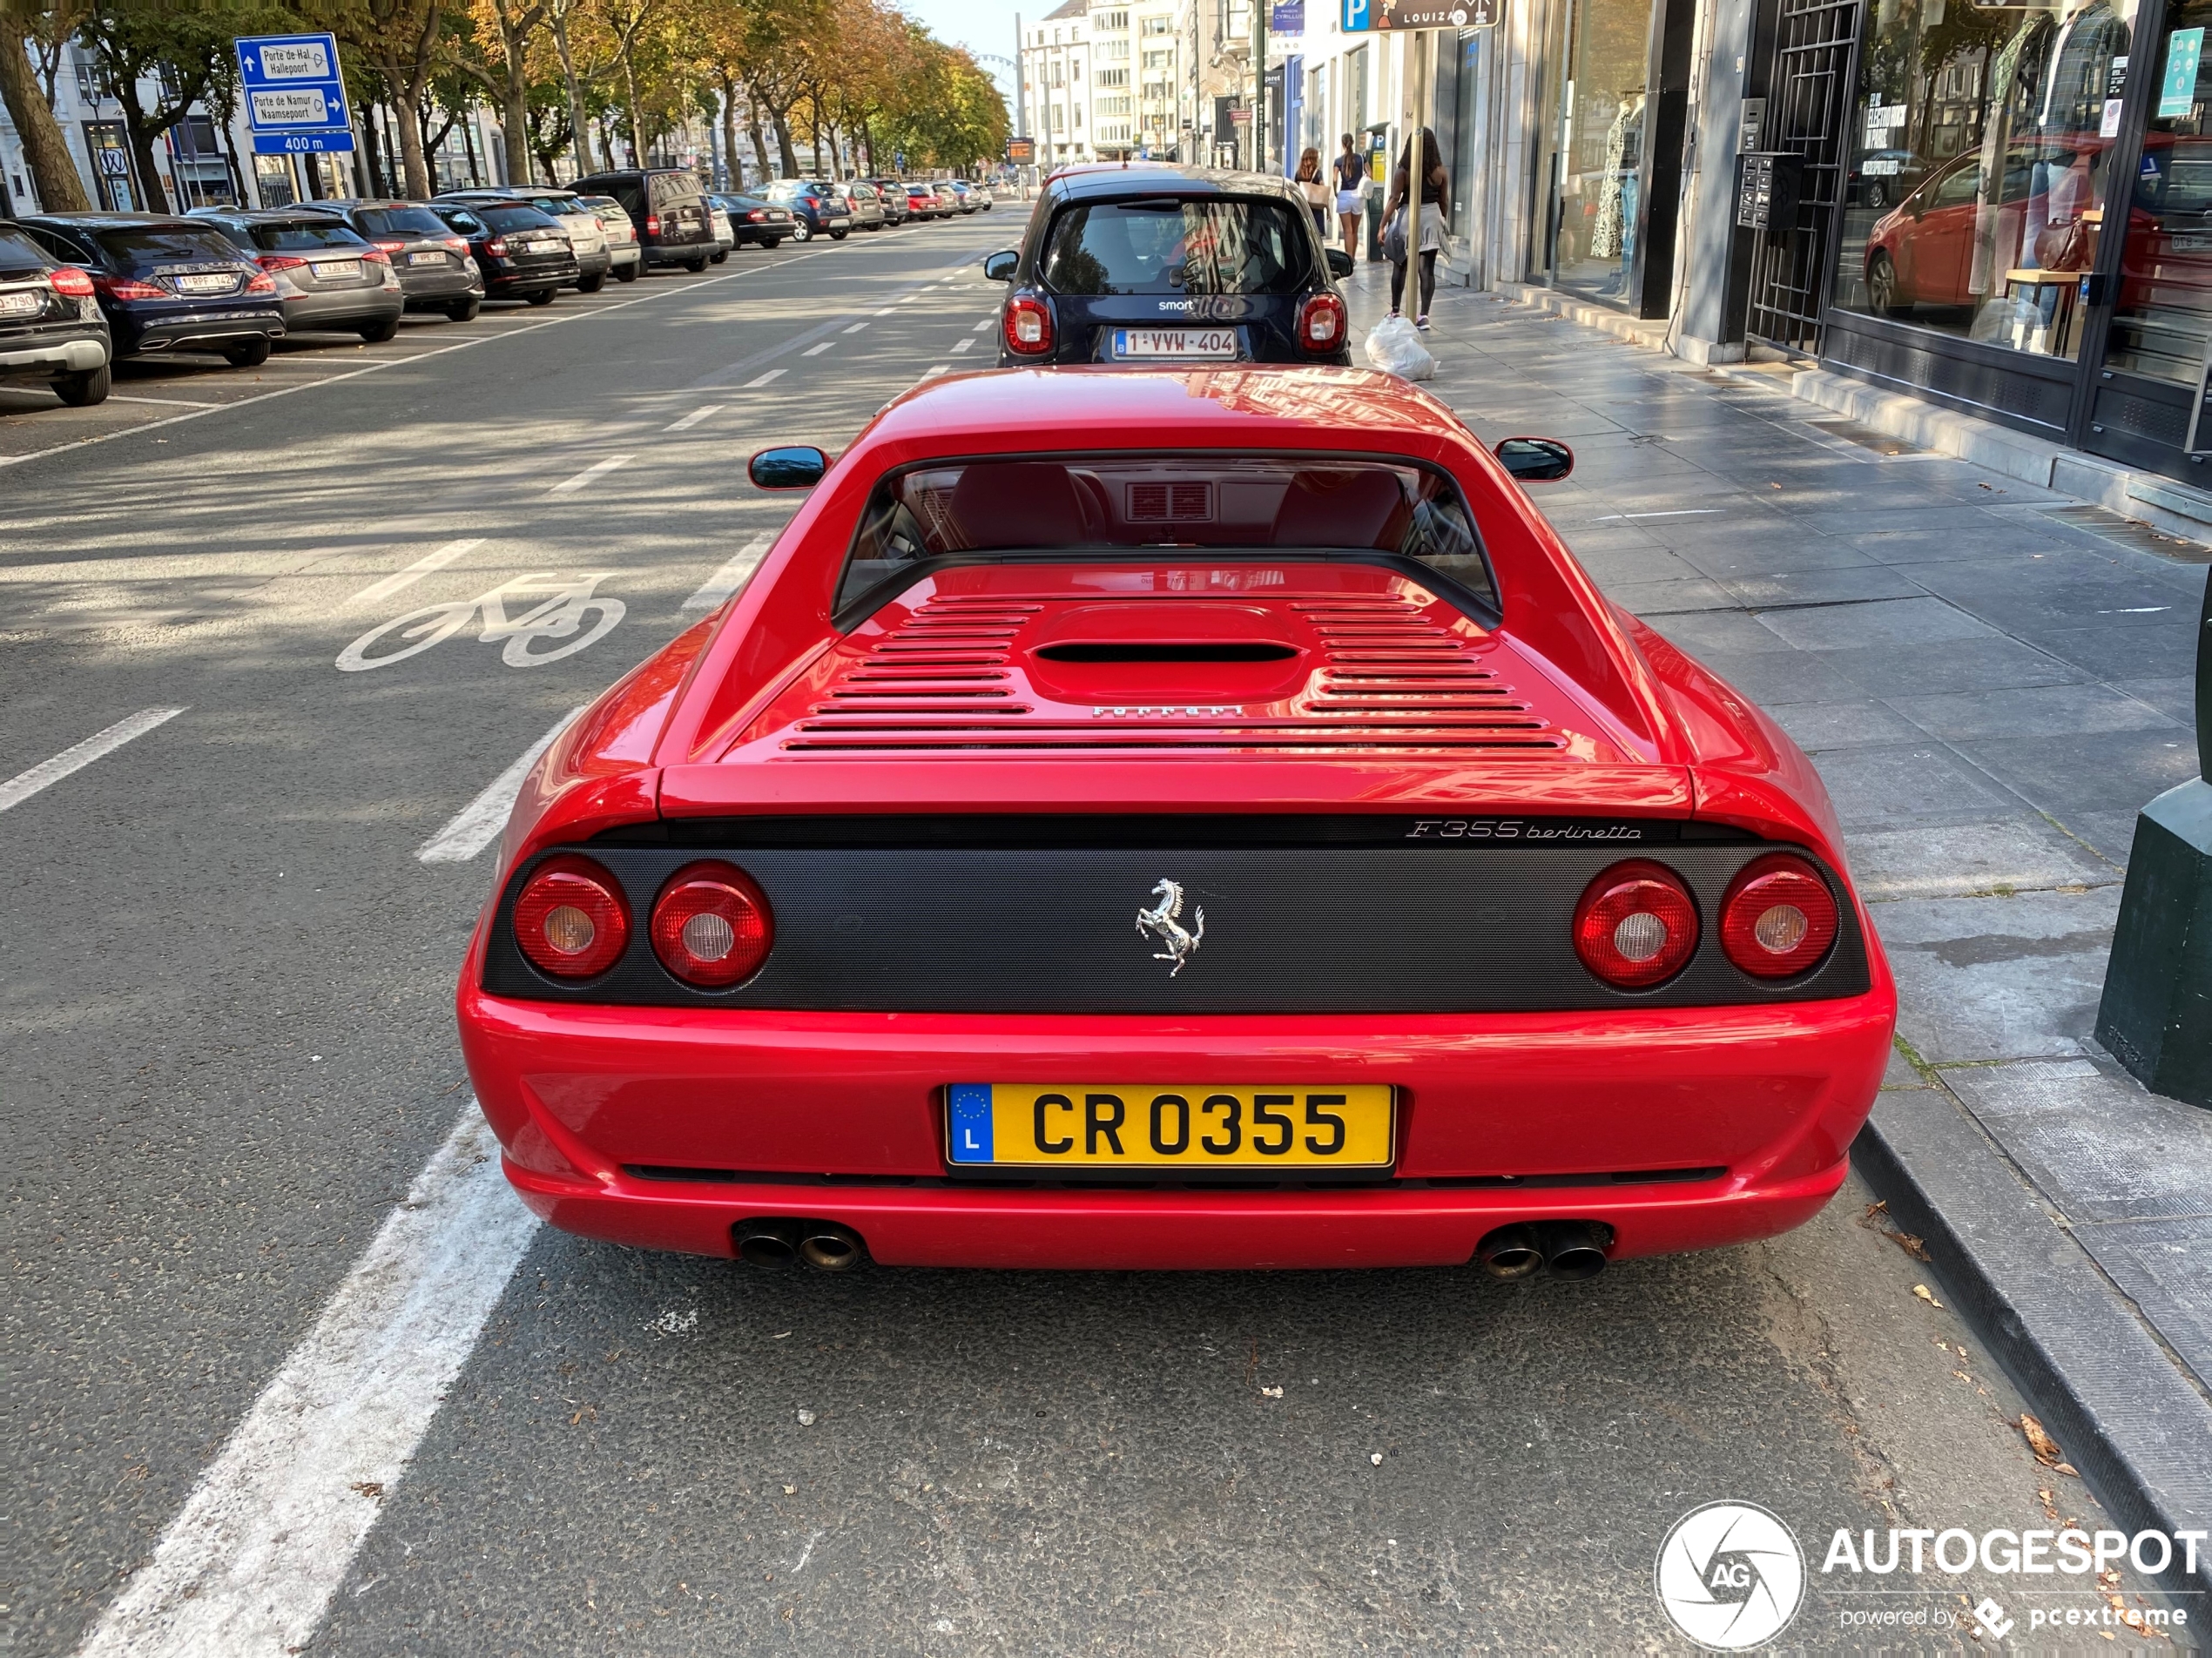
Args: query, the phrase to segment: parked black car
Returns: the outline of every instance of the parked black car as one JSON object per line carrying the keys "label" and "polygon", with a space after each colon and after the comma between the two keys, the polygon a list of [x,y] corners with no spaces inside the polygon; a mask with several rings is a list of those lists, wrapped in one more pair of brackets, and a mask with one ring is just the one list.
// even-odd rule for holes
{"label": "parked black car", "polygon": [[325,200],[311,204],[314,209],[338,218],[385,253],[399,279],[408,311],[441,311],[458,322],[475,319],[487,289],[466,241],[425,205],[401,200]]}
{"label": "parked black car", "polygon": [[604,194],[620,202],[638,233],[646,266],[681,265],[695,272],[703,272],[718,248],[705,194],[696,173],[684,169],[645,169],[599,173],[576,180],[568,187],[579,194]]}
{"label": "parked black car", "polygon": [[51,259],[86,270],[111,330],[115,358],[178,350],[216,351],[236,367],[252,367],[267,361],[273,342],[287,333],[283,305],[274,276],[261,269],[219,229],[204,220],[143,212],[27,215],[15,222]]}
{"label": "parked black car", "polygon": [[711,193],[709,199],[722,209],[729,219],[738,247],[754,244],[772,250],[794,233],[793,219],[787,209],[757,197],[726,192]]}
{"label": "parked black car", "polygon": [[1157,166],[1066,174],[1047,183],[1021,248],[992,254],[984,262],[985,275],[1012,286],[1002,312],[1000,365],[1238,361],[1349,365],[1349,331],[1345,305],[1334,283],[1353,268],[1347,254],[1322,246],[1309,210],[1287,180],[1269,175]]}
{"label": "parked black car", "polygon": [[523,299],[534,305],[550,305],[560,287],[577,281],[579,272],[575,254],[559,221],[535,208],[519,204],[491,205],[471,207],[434,203],[432,210],[466,241],[482,278],[489,299]]}
{"label": "parked black car", "polygon": [[531,206],[556,219],[569,239],[579,268],[578,292],[588,294],[600,291],[612,269],[612,257],[605,227],[597,212],[577,192],[564,188],[505,187],[451,191],[438,195],[432,206],[456,205],[478,210],[508,202]]}
{"label": "parked black car", "polygon": [[245,212],[195,210],[191,216],[216,226],[276,281],[288,333],[319,330],[354,332],[370,343],[388,341],[396,334],[405,301],[402,286],[388,256],[343,221],[315,210],[292,207]]}
{"label": "parked black car", "polygon": [[834,240],[844,240],[853,227],[854,221],[848,205],[831,194],[831,186],[821,181],[782,179],[767,185],[761,192],[764,199],[791,212],[794,222],[793,239],[800,242],[808,241],[817,235],[826,234]]}
{"label": "parked black car", "polygon": [[0,222],[0,384],[36,383],[49,385],[64,403],[82,407],[103,402],[111,390],[111,334],[99,308],[91,277],[84,269],[59,265],[21,231]]}

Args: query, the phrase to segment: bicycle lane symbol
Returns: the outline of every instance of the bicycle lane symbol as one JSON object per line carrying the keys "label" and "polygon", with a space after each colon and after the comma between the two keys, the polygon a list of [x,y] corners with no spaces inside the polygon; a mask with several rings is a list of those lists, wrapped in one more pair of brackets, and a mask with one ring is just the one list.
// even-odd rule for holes
{"label": "bicycle lane symbol", "polygon": [[[612,630],[627,614],[624,601],[596,594],[597,584],[615,572],[586,573],[564,581],[548,571],[519,576],[473,599],[427,605],[374,627],[341,650],[334,665],[341,671],[357,672],[389,665],[422,653],[466,629],[481,613],[483,624],[478,637],[482,642],[505,641],[501,660],[510,668],[545,665],[581,651]],[[508,603],[540,601],[510,619]],[[559,642],[550,649],[535,648],[543,642]],[[398,648],[379,650],[397,641]]]}

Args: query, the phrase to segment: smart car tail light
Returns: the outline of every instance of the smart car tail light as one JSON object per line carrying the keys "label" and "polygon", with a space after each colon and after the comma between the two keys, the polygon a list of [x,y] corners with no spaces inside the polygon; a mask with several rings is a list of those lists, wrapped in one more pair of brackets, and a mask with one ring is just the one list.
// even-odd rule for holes
{"label": "smart car tail light", "polygon": [[1318,293],[1309,297],[1301,307],[1297,325],[1299,345],[1307,351],[1317,353],[1332,352],[1340,347],[1346,336],[1347,317],[1344,301],[1332,293]]}
{"label": "smart car tail light", "polygon": [[1806,970],[1824,958],[1839,928],[1837,905],[1828,887],[1808,861],[1791,854],[1775,853],[1753,861],[1737,875],[1723,898],[1721,914],[1721,942],[1729,959],[1745,973],[1762,978],[1788,978]]}
{"label": "smart car tail light", "polygon": [[1576,953],[1588,970],[1607,982],[1625,989],[1653,986],[1674,975],[1688,962],[1698,941],[1698,919],[1695,905],[1681,880],[1663,866],[1644,860],[1632,860],[1611,866],[1591,882],[1576,907],[1572,930]]}
{"label": "smart car tail light", "polygon": [[671,879],[654,904],[650,934],[657,955],[671,974],[686,982],[705,988],[725,988],[753,975],[772,945],[773,926],[766,900],[752,880],[731,864],[705,859],[683,867]]}
{"label": "smart car tail light", "polygon": [[630,918],[624,894],[615,878],[597,861],[568,853],[547,860],[531,873],[514,907],[513,925],[516,943],[531,963],[548,974],[564,979],[586,979],[604,972],[620,958],[628,941]]}
{"label": "smart car tail light", "polygon": [[91,279],[84,270],[72,266],[61,266],[47,273],[49,284],[53,291],[66,297],[81,300],[92,297],[96,291]]}
{"label": "smart car tail light", "polygon": [[1028,295],[1016,295],[1008,300],[1001,318],[1004,337],[1008,349],[1022,355],[1040,355],[1049,353],[1054,347],[1054,332],[1050,311],[1043,302]]}

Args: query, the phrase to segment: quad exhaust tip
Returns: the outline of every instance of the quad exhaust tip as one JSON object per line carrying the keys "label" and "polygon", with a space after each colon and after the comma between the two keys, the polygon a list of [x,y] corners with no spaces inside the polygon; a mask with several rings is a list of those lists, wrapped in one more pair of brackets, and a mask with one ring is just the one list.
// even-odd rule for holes
{"label": "quad exhaust tip", "polygon": [[1575,1280],[1593,1278],[1605,1269],[1613,1239],[1611,1229],[1600,1223],[1571,1220],[1511,1224],[1495,1229],[1481,1239],[1475,1252],[1475,1262],[1493,1277],[1507,1280],[1526,1277],[1543,1268],[1560,1278]]}
{"label": "quad exhaust tip", "polygon": [[738,1223],[733,1230],[736,1251],[740,1260],[755,1266],[776,1270],[801,1264],[819,1270],[836,1272],[850,1270],[868,1259],[866,1245],[859,1232],[840,1223],[827,1220],[770,1217],[752,1218]]}

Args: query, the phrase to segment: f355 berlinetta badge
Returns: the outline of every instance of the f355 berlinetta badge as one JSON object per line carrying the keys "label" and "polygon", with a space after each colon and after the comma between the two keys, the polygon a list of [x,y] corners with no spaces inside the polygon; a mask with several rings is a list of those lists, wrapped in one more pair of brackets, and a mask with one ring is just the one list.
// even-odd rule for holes
{"label": "f355 berlinetta badge", "polygon": [[1204,927],[1203,906],[1194,911],[1195,929],[1186,930],[1180,923],[1185,897],[1181,884],[1163,878],[1152,888],[1152,896],[1159,901],[1154,907],[1139,910],[1135,925],[1139,934],[1150,933],[1166,948],[1155,954],[1154,959],[1171,961],[1170,979],[1178,974],[1202,941]]}

